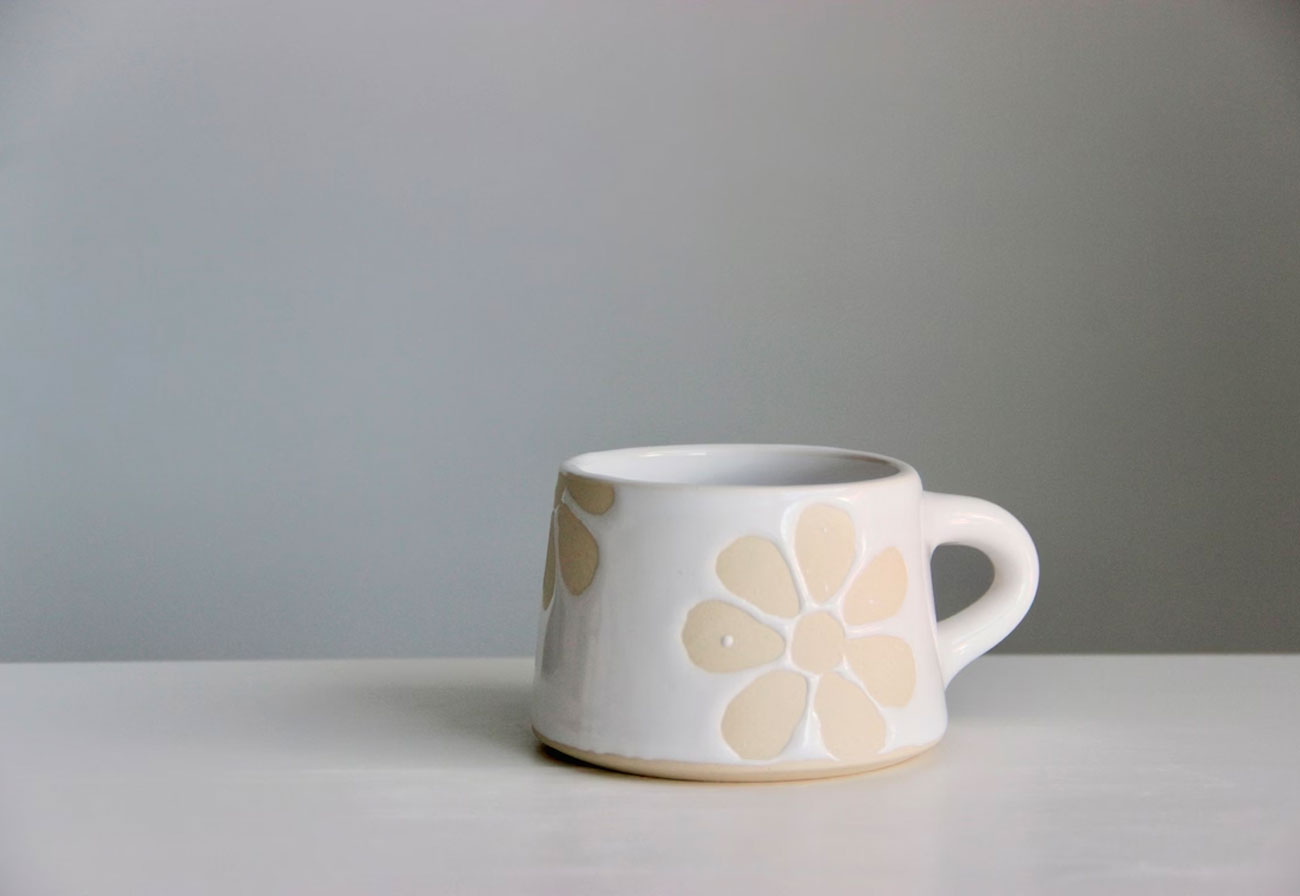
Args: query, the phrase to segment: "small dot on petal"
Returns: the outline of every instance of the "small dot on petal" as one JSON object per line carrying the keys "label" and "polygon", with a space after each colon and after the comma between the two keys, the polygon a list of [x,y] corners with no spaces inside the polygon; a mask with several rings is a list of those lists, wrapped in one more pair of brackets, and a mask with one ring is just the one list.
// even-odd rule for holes
{"label": "small dot on petal", "polygon": [[785,652],[785,642],[781,635],[756,619],[743,609],[726,601],[710,600],[696,605],[689,612],[682,630],[682,641],[692,662],[706,671],[722,673],[738,671],[767,663],[780,657]]}

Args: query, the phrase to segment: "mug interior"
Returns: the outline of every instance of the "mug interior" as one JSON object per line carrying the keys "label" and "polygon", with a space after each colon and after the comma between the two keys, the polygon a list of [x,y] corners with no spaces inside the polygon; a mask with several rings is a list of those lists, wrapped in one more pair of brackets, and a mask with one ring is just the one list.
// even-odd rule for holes
{"label": "mug interior", "polygon": [[784,445],[695,445],[620,449],[579,455],[566,463],[566,470],[596,478],[665,485],[779,487],[853,483],[887,478],[904,472],[900,463],[887,458],[843,449]]}

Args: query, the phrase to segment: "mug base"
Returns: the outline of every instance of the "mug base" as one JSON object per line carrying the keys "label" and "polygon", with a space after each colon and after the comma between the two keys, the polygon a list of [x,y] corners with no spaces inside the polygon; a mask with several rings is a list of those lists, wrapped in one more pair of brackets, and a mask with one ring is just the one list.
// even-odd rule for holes
{"label": "mug base", "polygon": [[898,764],[933,747],[937,741],[901,748],[881,754],[866,762],[849,763],[833,760],[792,760],[761,764],[698,763],[685,761],[644,759],[589,751],[558,742],[543,735],[534,728],[533,733],[545,746],[585,763],[639,776],[705,782],[774,782],[806,780],[854,775]]}

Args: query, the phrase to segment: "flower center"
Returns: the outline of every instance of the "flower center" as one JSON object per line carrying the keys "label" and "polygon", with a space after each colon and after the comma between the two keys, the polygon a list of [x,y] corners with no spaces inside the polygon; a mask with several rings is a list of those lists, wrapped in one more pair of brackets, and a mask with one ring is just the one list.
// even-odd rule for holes
{"label": "flower center", "polygon": [[817,612],[805,617],[798,622],[794,632],[791,653],[794,663],[802,669],[813,674],[822,674],[836,667],[842,661],[845,635],[842,625],[829,612]]}

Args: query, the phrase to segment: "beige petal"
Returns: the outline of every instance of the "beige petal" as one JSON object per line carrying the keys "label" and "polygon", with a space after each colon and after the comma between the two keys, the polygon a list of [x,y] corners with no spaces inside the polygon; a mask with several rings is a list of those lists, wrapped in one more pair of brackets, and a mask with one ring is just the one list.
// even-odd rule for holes
{"label": "beige petal", "polygon": [[821,674],[829,671],[839,665],[844,655],[845,632],[838,620],[830,612],[815,612],[802,617],[797,624],[792,638],[791,659],[800,669],[815,674]]}
{"label": "beige petal", "polygon": [[565,479],[569,493],[577,504],[585,511],[594,515],[605,514],[612,506],[615,498],[614,488],[609,483],[572,474],[566,474]]}
{"label": "beige petal", "polygon": [[807,699],[808,684],[802,675],[788,670],[776,670],[761,676],[737,695],[728,705],[722,720],[723,737],[736,753],[744,759],[763,760],[776,758],[789,742],[802,717]]}
{"label": "beige petal", "polygon": [[553,513],[549,532],[543,582],[543,596],[542,601],[543,609],[549,608],[553,598],[554,593],[556,566],[556,553],[555,549],[556,531],[555,517]]}
{"label": "beige petal", "polygon": [[860,688],[836,672],[821,677],[817,686],[814,707],[821,728],[822,738],[827,750],[838,759],[848,761],[865,760],[877,754],[884,746],[886,729],[884,721],[877,708]]}
{"label": "beige petal", "polygon": [[566,487],[566,477],[562,472],[557,478],[553,499],[553,509],[559,506],[564,491]]}
{"label": "beige petal", "polygon": [[795,541],[796,556],[810,596],[817,603],[824,602],[837,593],[843,584],[856,555],[854,526],[851,516],[843,509],[825,504],[814,504],[803,511],[796,526]]}
{"label": "beige petal", "polygon": [[790,569],[777,545],[770,540],[759,536],[745,536],[733,542],[718,555],[716,569],[718,577],[729,591],[764,611],[785,618],[793,618],[799,612],[799,601]]}
{"label": "beige petal", "polygon": [[882,705],[899,707],[906,705],[914,693],[916,678],[916,666],[912,650],[906,640],[891,636],[873,636],[850,640],[845,647],[845,653],[850,665],[873,698]]}
{"label": "beige petal", "polygon": [[844,614],[846,622],[852,626],[883,620],[898,612],[905,598],[907,586],[907,571],[905,562],[899,549],[891,547],[880,552],[857,577],[845,597]]}
{"label": "beige petal", "polygon": [[699,667],[711,672],[724,673],[742,670],[773,661],[783,654],[786,645],[782,636],[737,607],[724,601],[713,600],[698,604],[688,614],[682,633],[683,642],[692,661]]}
{"label": "beige petal", "polygon": [[558,529],[558,559],[561,576],[572,595],[581,595],[592,583],[599,561],[599,551],[597,543],[589,530],[566,505],[562,504],[556,510]]}

